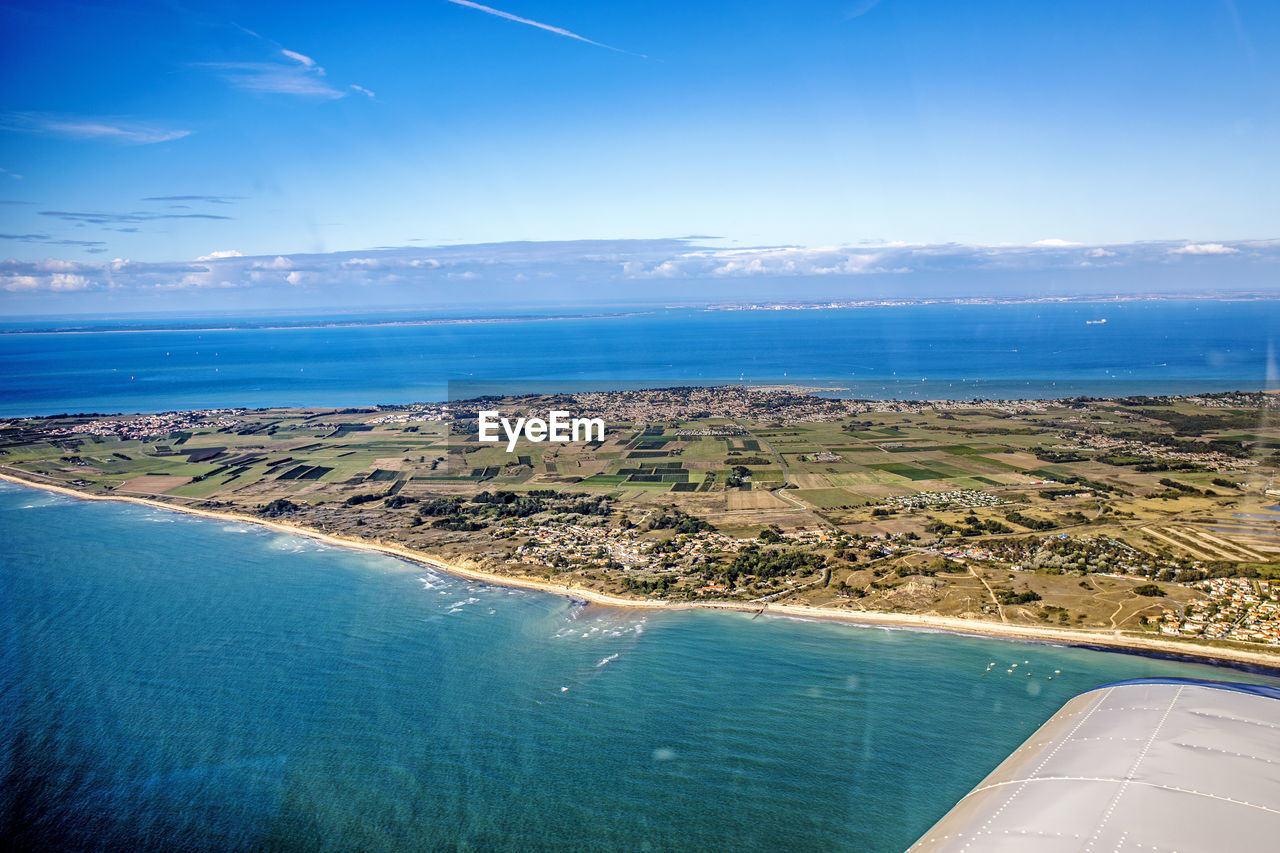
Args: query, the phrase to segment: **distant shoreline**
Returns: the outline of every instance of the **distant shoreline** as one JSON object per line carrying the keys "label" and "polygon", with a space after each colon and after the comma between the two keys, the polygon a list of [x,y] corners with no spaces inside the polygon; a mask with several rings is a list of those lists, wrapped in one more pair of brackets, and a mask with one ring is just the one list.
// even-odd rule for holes
{"label": "distant shoreline", "polygon": [[1280,653],[1202,646],[1117,632],[1016,625],[974,619],[874,611],[840,610],[794,605],[769,605],[732,601],[674,602],[624,598],[582,588],[466,568],[413,549],[333,535],[287,523],[236,513],[193,508],[144,498],[119,495],[98,495],[0,473],[0,479],[20,486],[47,491],[82,500],[123,502],[222,521],[251,524],[284,534],[302,536],[332,546],[379,553],[440,570],[461,578],[502,586],[544,592],[612,607],[670,611],[702,609],[772,614],[797,618],[829,620],[869,627],[901,628],[1115,651],[1204,663],[1216,663],[1280,672]]}
{"label": "distant shoreline", "polygon": [[53,323],[43,326],[37,322],[14,329],[0,328],[0,335],[90,334],[164,332],[278,331],[308,329],[454,325],[626,318],[671,310],[714,312],[845,310],[943,305],[985,306],[1059,304],[1110,305],[1148,302],[1203,301],[1237,302],[1280,301],[1280,292],[1258,291],[1240,291],[1217,293],[1168,293],[1023,297],[1003,296],[890,297],[853,300],[811,299],[794,301],[771,299],[736,302],[659,303],[631,306],[634,310],[572,314],[528,314],[504,316],[487,315],[393,319],[396,313],[411,313],[388,309],[383,319],[352,319],[341,313],[295,321],[278,317],[238,322],[232,317],[222,324],[212,320],[206,325],[177,325],[163,320],[131,326],[119,322]]}
{"label": "distant shoreline", "polygon": [[709,303],[702,307],[709,311],[777,311],[800,310],[836,310],[865,308],[946,305],[982,306],[1060,304],[1109,305],[1148,302],[1202,301],[1235,302],[1280,301],[1280,292],[1260,291],[1238,291],[1234,292],[1169,294],[1158,293],[1119,295],[1039,296],[1027,297],[1005,296],[970,296],[863,299],[859,300],[803,300],[791,302],[784,300],[760,300],[742,303]]}

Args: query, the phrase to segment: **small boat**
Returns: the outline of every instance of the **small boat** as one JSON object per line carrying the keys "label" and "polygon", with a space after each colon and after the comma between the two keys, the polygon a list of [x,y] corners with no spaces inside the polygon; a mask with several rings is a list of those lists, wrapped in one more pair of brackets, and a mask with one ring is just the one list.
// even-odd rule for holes
{"label": "small boat", "polygon": [[1090,320],[1086,321],[1086,325],[1102,325],[1107,323],[1107,319],[1105,318],[1094,320]]}

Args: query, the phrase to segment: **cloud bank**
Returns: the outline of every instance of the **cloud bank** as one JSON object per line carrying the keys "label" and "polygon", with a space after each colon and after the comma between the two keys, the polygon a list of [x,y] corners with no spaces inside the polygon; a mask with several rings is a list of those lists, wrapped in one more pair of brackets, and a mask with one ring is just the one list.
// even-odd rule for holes
{"label": "cloud bank", "polygon": [[[393,294],[406,305],[465,296],[477,302],[516,295],[531,297],[552,286],[583,301],[677,294],[688,300],[720,301],[735,296],[801,299],[811,297],[857,299],[885,293],[916,297],[1005,292],[1036,293],[1034,281],[1066,282],[1079,293],[1157,293],[1196,288],[1202,291],[1280,291],[1280,240],[1227,243],[1154,242],[1093,246],[1041,242],[1037,245],[905,244],[827,247],[772,246],[726,247],[673,239],[524,242],[426,247],[386,247],[359,251],[246,256],[231,247],[213,250],[191,261],[163,262],[41,260],[0,262],[0,290],[22,293],[88,291],[145,293],[220,290],[287,292],[310,304],[376,302],[375,294]],[[46,211],[47,215],[79,222],[129,222],[155,218],[220,218],[202,214],[110,214]],[[13,234],[1,239],[59,244],[42,234]],[[475,285],[458,294],[460,280]]]}

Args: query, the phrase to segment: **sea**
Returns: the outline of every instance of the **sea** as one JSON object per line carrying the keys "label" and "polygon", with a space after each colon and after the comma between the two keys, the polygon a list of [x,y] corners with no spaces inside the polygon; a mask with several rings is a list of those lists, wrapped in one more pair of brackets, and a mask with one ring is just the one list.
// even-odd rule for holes
{"label": "sea", "polygon": [[[470,582],[412,563],[261,529],[129,504],[84,501],[0,482],[0,846],[39,850],[903,850],[1073,695],[1111,681],[1147,674],[1280,682],[1263,673],[1119,653],[960,635],[711,611],[654,612],[591,606],[566,596]],[[1275,387],[1280,302],[1161,302],[1093,304],[931,305],[802,311],[714,311],[652,307],[609,317],[504,317],[492,322],[297,322],[113,320],[65,332],[65,321],[0,323],[0,416],[281,405],[349,406],[445,399],[453,383],[510,382],[524,389],[716,381],[828,383],[856,396],[986,397],[1177,393]]]}
{"label": "sea", "polygon": [[455,399],[466,386],[523,392],[731,382],[825,384],[844,396],[911,399],[1034,398],[1206,392],[1280,386],[1280,301],[1154,300],[1104,303],[936,304],[805,310],[716,310],[638,306],[612,316],[567,317],[544,314],[462,316],[442,314],[279,318],[274,324],[261,318],[11,320],[0,323],[0,416],[85,412],[147,412],[225,407],[353,406]]}
{"label": "sea", "polygon": [[0,483],[0,830],[12,850],[794,850],[903,851],[1068,699],[1103,683],[1147,674],[1280,682],[1258,673],[1117,653],[977,637],[712,611],[653,612],[586,605],[569,597],[471,582],[390,557],[336,547],[255,527],[128,504],[86,501]]}

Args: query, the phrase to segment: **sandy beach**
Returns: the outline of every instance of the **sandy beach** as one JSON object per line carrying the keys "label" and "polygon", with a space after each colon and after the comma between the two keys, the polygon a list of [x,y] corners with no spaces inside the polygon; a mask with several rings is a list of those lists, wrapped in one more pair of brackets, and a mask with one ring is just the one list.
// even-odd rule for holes
{"label": "sandy beach", "polygon": [[[1280,652],[1218,647],[1111,631],[1014,625],[983,620],[929,615],[771,604],[764,609],[767,614],[800,618],[834,620],[864,626],[893,627],[1114,650],[1135,653],[1280,670]],[[626,598],[577,587],[503,575],[459,566],[422,552],[403,547],[322,533],[308,528],[237,513],[206,510],[144,498],[119,495],[99,495],[1,473],[0,480],[84,500],[124,502],[218,520],[252,524],[285,534],[301,536],[334,546],[380,553],[437,569],[470,580],[567,596],[605,606],[666,610],[709,609],[756,613],[762,610],[758,603],[729,601],[673,602]]]}

